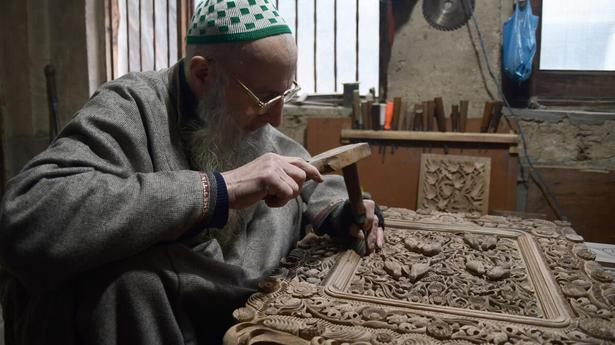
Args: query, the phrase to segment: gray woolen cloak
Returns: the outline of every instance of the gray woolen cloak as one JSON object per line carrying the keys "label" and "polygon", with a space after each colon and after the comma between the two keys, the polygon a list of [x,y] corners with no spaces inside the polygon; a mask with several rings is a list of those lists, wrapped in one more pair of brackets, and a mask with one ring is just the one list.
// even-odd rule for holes
{"label": "gray woolen cloak", "polygon": [[[207,226],[208,219],[202,219],[203,193],[198,172],[191,169],[181,134],[193,110],[186,109],[186,91],[179,76],[180,63],[169,69],[156,72],[132,73],[102,86],[73,118],[46,151],[33,158],[18,175],[9,181],[1,206],[0,265],[3,269],[2,292],[8,344],[190,344],[216,342],[229,324],[232,310],[241,305],[254,290],[254,281],[278,263],[300,237],[307,221],[318,228],[347,195],[340,176],[326,176],[324,183],[307,182],[298,198],[279,208],[269,208],[261,201],[247,225],[233,234],[231,243],[221,246],[213,236],[198,235],[201,241],[185,239],[186,235]],[[269,137],[272,151],[279,154],[307,158],[308,154],[300,145],[270,126],[262,128]],[[210,208],[216,213],[215,183],[211,183]]]}

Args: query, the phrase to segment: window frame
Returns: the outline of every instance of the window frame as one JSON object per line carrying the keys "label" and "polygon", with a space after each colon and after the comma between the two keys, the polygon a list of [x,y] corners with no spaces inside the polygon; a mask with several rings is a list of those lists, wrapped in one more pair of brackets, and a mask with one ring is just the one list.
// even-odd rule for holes
{"label": "window frame", "polygon": [[530,79],[530,96],[534,98],[538,102],[546,105],[553,104],[569,103],[570,101],[580,103],[592,103],[604,101],[615,101],[615,71],[591,71],[569,70],[540,70],[541,38],[543,5],[542,0],[536,0],[532,2],[532,9],[535,15],[539,16],[539,23],[536,34],[537,49],[533,64],[533,73]]}

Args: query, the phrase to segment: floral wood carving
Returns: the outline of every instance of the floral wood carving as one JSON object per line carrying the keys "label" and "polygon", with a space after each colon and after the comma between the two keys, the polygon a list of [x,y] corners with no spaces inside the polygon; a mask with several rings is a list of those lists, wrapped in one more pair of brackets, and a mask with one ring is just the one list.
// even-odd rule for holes
{"label": "floral wood carving", "polygon": [[612,276],[592,260],[595,256],[583,245],[568,223],[428,211],[415,211],[389,208],[384,211],[387,222],[387,244],[381,252],[362,258],[326,237],[308,236],[283,260],[281,274],[264,285],[263,291],[250,297],[245,307],[235,311],[234,315],[238,322],[225,336],[225,344],[544,344],[615,344],[615,287]]}
{"label": "floral wood carving", "polygon": [[421,208],[451,212],[478,212],[486,215],[488,208],[491,162],[490,158],[482,157],[430,154],[422,154],[421,163],[417,206]]}

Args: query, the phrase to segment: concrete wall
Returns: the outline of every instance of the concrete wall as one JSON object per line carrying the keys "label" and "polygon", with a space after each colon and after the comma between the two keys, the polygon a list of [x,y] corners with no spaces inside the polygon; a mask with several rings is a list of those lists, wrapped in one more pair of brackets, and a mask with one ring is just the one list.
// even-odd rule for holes
{"label": "concrete wall", "polygon": [[515,110],[520,118],[520,123],[525,131],[528,151],[535,165],[569,167],[580,169],[615,170],[615,113],[594,113],[576,111],[540,110]]}
{"label": "concrete wall", "polygon": [[[450,112],[450,105],[463,99],[470,100],[470,116],[480,116],[485,101],[498,98],[498,92],[488,73],[479,44],[478,34],[472,25],[463,27],[454,31],[440,31],[430,26],[424,18],[422,10],[422,1],[418,1],[404,23],[399,23],[391,53],[391,57],[388,67],[388,97],[401,96],[413,104],[439,96],[443,97],[447,111]],[[501,36],[502,23],[509,17],[512,1],[496,0],[476,0],[474,15],[481,31],[490,63],[498,80],[499,75]]]}

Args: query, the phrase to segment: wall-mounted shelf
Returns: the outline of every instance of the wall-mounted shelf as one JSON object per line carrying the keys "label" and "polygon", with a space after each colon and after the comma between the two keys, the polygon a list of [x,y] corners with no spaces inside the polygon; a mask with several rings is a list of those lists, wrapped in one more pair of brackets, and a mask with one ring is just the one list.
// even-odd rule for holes
{"label": "wall-mounted shelf", "polygon": [[480,157],[487,157],[491,159],[490,185],[498,187],[489,189],[489,205],[490,209],[513,211],[517,209],[518,154],[519,140],[518,135],[506,133],[477,133],[481,123],[479,118],[468,118],[468,127],[474,132],[442,132],[350,130],[350,117],[336,118],[308,118],[307,146],[310,153],[316,154],[338,146],[342,143],[368,142],[372,148],[372,155],[357,162],[363,189],[372,194],[373,198],[383,205],[416,209],[422,155],[428,153]]}
{"label": "wall-mounted shelf", "polygon": [[458,142],[471,143],[500,144],[507,144],[515,147],[519,142],[519,138],[517,134],[494,133],[478,133],[440,132],[403,131],[367,130],[361,130],[343,129],[341,132],[341,140],[343,144],[352,140],[381,140],[404,141]]}

